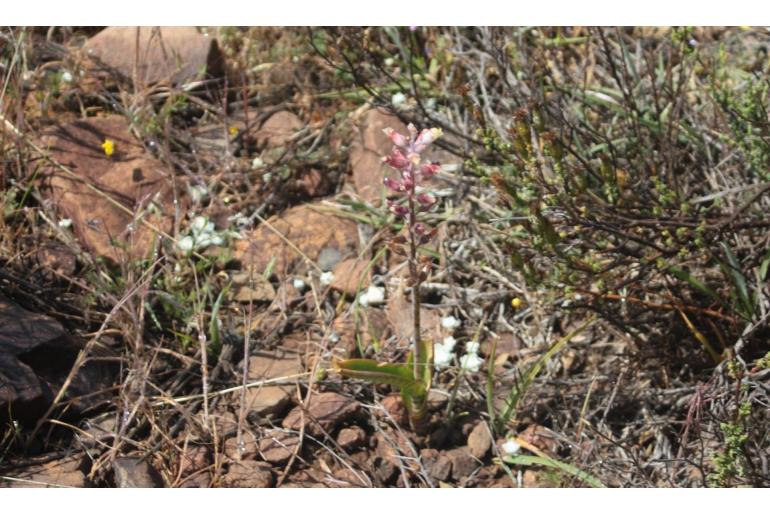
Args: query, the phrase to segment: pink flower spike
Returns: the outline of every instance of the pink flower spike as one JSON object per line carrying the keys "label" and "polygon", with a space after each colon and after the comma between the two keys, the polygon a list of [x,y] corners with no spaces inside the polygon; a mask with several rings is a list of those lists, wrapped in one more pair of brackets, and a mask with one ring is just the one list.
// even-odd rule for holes
{"label": "pink flower spike", "polygon": [[391,190],[395,192],[402,192],[406,190],[402,181],[396,180],[387,177],[383,179],[383,184]]}
{"label": "pink flower spike", "polygon": [[416,152],[421,152],[429,145],[436,141],[443,133],[441,129],[437,128],[433,128],[431,129],[425,129],[421,131],[415,142],[415,146],[414,148]]}
{"label": "pink flower spike", "polygon": [[421,223],[418,223],[414,225],[413,229],[412,229],[417,236],[421,236],[425,234],[426,233],[426,229],[425,225]]}
{"label": "pink flower spike", "polygon": [[383,161],[390,166],[396,169],[404,169],[408,167],[410,163],[404,155],[399,148],[395,147],[391,155],[384,157]]}
{"label": "pink flower spike", "polygon": [[428,193],[422,193],[417,196],[418,203],[425,207],[429,207],[436,203],[436,197]]}
{"label": "pink flower spike", "polygon": [[431,163],[426,163],[421,166],[420,172],[424,180],[430,179],[433,176],[440,170],[441,166],[438,162],[433,162]]}
{"label": "pink flower spike", "polygon": [[398,147],[405,148],[409,143],[405,136],[395,131],[391,128],[385,128],[383,131],[391,141],[395,145]]}
{"label": "pink flower spike", "polygon": [[407,128],[410,134],[412,140],[414,140],[414,139],[417,134],[417,130],[415,126],[411,123],[407,126]]}
{"label": "pink flower spike", "polygon": [[398,204],[398,203],[391,201],[388,202],[389,209],[392,213],[396,215],[401,217],[405,216],[409,213],[409,209],[407,206]]}

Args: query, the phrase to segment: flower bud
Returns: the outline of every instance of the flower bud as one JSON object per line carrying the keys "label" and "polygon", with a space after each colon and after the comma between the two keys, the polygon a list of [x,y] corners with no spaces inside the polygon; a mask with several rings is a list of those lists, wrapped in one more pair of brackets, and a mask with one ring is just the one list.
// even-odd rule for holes
{"label": "flower bud", "polygon": [[407,168],[410,164],[410,162],[399,148],[395,147],[393,150],[392,154],[383,158],[383,161],[390,166],[396,169],[403,169]]}
{"label": "flower bud", "polygon": [[436,203],[436,198],[432,195],[428,193],[422,193],[417,195],[417,199],[420,204],[424,207],[430,207]]}
{"label": "flower bud", "polygon": [[420,168],[420,173],[423,179],[425,180],[429,179],[434,175],[440,170],[441,166],[440,164],[436,162],[428,163],[423,164]]}
{"label": "flower bud", "polygon": [[401,181],[392,179],[386,176],[383,180],[383,184],[391,190],[395,192],[401,192],[405,191],[404,183]]}
{"label": "flower bud", "polygon": [[394,145],[398,147],[405,148],[409,143],[406,137],[395,131],[391,128],[385,128],[383,131],[388,137]]}
{"label": "flower bud", "polygon": [[429,145],[436,141],[443,133],[441,129],[437,128],[431,128],[422,130],[419,135],[416,139],[414,148],[417,153],[421,152]]}

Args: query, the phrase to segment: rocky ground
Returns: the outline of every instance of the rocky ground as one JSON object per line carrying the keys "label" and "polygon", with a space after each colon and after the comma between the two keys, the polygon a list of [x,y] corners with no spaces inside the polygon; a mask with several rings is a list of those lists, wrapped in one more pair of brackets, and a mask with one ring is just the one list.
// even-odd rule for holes
{"label": "rocky ground", "polygon": [[[267,29],[248,32],[166,28],[159,30],[109,27],[99,31],[8,32],[4,52],[24,57],[24,72],[5,69],[9,94],[2,99],[4,163],[0,176],[4,213],[0,225],[0,486],[139,487],[489,487],[702,485],[719,442],[713,434],[697,436],[704,445],[696,452],[691,419],[712,386],[698,361],[686,373],[664,353],[639,358],[638,342],[612,325],[596,320],[544,364],[540,359],[556,341],[583,325],[590,315],[549,302],[508,268],[496,243],[479,229],[482,219],[498,216],[487,187],[463,170],[468,156],[454,134],[430,156],[444,165],[435,185],[442,206],[426,216],[438,229],[438,237],[426,251],[435,265],[421,292],[424,335],[438,342],[457,341],[451,363],[439,369],[429,398],[430,428],[426,436],[413,433],[399,395],[390,389],[342,379],[332,371],[332,359],[359,356],[401,361],[408,349],[412,316],[403,258],[387,250],[386,239],[395,233],[381,181],[388,169],[380,159],[391,150],[384,127],[406,132],[407,115],[380,107],[313,51],[304,33]],[[534,364],[543,369],[510,418],[499,425],[496,417]],[[481,367],[461,367],[458,360],[474,341],[480,342]]]}

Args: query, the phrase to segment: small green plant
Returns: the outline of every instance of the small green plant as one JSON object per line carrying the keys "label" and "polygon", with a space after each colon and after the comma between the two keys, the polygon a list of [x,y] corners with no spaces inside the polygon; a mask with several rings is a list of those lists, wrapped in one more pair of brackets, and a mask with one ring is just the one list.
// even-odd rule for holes
{"label": "small green plant", "polygon": [[745,477],[745,469],[744,465],[745,459],[744,446],[747,442],[749,437],[746,424],[751,412],[751,405],[748,401],[739,406],[735,422],[720,422],[720,429],[724,436],[724,448],[715,454],[713,458],[715,469],[708,477],[708,482],[711,486],[720,487],[732,487],[739,478]]}
{"label": "small green plant", "polygon": [[421,155],[431,143],[441,136],[441,129],[426,129],[419,132],[411,123],[408,128],[410,135],[406,136],[387,128],[385,132],[394,144],[392,153],[383,160],[400,173],[400,178],[384,177],[383,182],[397,197],[388,201],[390,211],[406,221],[406,236],[400,235],[391,241],[391,249],[407,257],[409,273],[408,285],[412,288],[413,330],[413,350],[409,353],[406,364],[382,363],[368,359],[349,359],[335,362],[336,369],[344,377],[364,379],[372,382],[388,384],[398,388],[410,415],[411,426],[419,432],[425,429],[427,396],[432,380],[433,356],[433,341],[423,341],[421,334],[419,289],[426,277],[430,263],[421,261],[418,257],[418,248],[431,240],[436,232],[418,220],[418,212],[429,210],[437,201],[432,194],[418,191],[418,184],[427,181],[438,172],[440,164],[431,162],[423,163]]}

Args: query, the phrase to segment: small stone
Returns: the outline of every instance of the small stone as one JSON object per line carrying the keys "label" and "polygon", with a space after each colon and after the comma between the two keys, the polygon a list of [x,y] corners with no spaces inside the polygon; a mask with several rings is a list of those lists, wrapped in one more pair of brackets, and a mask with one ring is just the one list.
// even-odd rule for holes
{"label": "small stone", "polygon": [[467,447],[461,447],[447,451],[447,455],[452,463],[452,477],[457,481],[467,478],[473,472],[477,466],[477,462],[471,455]]}
{"label": "small stone", "polygon": [[157,472],[150,464],[138,457],[122,457],[116,459],[113,464],[113,469],[115,476],[115,480],[117,488],[154,488],[163,486],[162,480]]}
{"label": "small stone", "polygon": [[344,450],[349,451],[353,450],[363,445],[366,440],[366,432],[361,428],[357,426],[352,426],[341,429],[337,438],[337,442]]}
{"label": "small stone", "polygon": [[[270,302],[275,299],[276,293],[274,288],[270,281],[265,278],[261,275],[256,275],[249,279],[247,274],[238,274],[247,276],[244,281],[236,286],[233,298],[236,301],[241,303],[258,302]],[[232,280],[235,284],[235,275]]]}
{"label": "small stone", "polygon": [[474,428],[468,437],[467,444],[471,455],[475,458],[480,460],[484,458],[490,450],[492,446],[492,440],[489,429],[485,423],[479,422]]}
{"label": "small stone", "polygon": [[256,135],[257,145],[260,147],[268,147],[272,148],[286,145],[298,131],[304,127],[304,123],[294,114],[288,111],[279,111],[268,118],[262,125]]}
{"label": "small stone", "polygon": [[[325,432],[331,432],[342,422],[357,415],[360,409],[360,403],[351,398],[332,392],[311,395],[308,403],[307,410],[304,415],[305,429],[311,436],[320,437]],[[284,428],[297,431],[301,428],[303,417],[302,406],[297,406],[287,415],[282,424]]]}
{"label": "small stone", "polygon": [[452,468],[452,460],[447,456],[434,449],[423,449],[420,453],[420,457],[423,465],[431,478],[437,481],[446,481],[450,479]]}
{"label": "small stone", "polygon": [[429,411],[438,411],[445,407],[450,397],[448,393],[433,389],[428,392],[427,403]]}
{"label": "small stone", "polygon": [[238,461],[239,460],[255,458],[259,452],[257,439],[253,433],[244,431],[241,436],[241,442],[239,442],[237,435],[230,437],[225,440],[223,450],[225,455],[232,460]]}
{"label": "small stone", "polygon": [[[247,389],[244,400],[248,416],[252,418],[276,418],[283,414],[290,404],[294,390],[292,385],[265,385],[263,386],[255,386]],[[304,373],[304,368],[295,356],[269,353],[260,353],[249,358],[248,375],[248,381],[252,382],[283,378],[290,382],[294,380],[298,374]],[[233,401],[239,405],[241,401],[241,391],[233,393]]]}
{"label": "small stone", "polygon": [[275,480],[270,464],[264,462],[252,460],[246,460],[239,462],[231,463],[227,472],[222,478],[222,485],[226,487],[235,488],[270,488],[274,486]]}
{"label": "small stone", "polygon": [[384,398],[381,403],[383,407],[397,425],[406,426],[409,424],[409,417],[407,409],[403,402],[400,394],[396,393],[391,393]]}
{"label": "small stone", "polygon": [[265,435],[259,441],[259,452],[263,459],[268,462],[279,466],[286,464],[294,453],[297,452],[297,446],[299,442],[299,436],[279,430],[274,429],[267,431]]}

